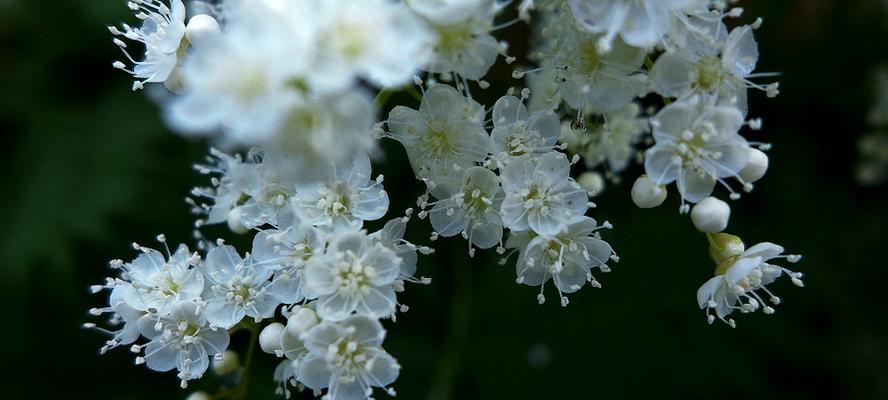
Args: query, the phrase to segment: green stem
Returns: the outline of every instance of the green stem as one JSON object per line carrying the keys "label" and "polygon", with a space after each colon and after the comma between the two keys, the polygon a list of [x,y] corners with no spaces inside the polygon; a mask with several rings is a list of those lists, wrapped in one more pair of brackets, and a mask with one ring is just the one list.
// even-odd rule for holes
{"label": "green stem", "polygon": [[247,399],[247,390],[250,374],[250,370],[253,360],[255,354],[256,344],[258,341],[258,334],[259,326],[255,324],[252,324],[247,328],[250,332],[250,336],[249,343],[244,363],[242,376],[240,381],[235,389],[234,394],[234,399]]}
{"label": "green stem", "polygon": [[412,86],[407,86],[404,90],[418,101],[422,101],[422,95],[415,87],[411,85]]}
{"label": "green stem", "polygon": [[392,90],[385,89],[380,91],[374,100],[374,104],[377,110],[381,110],[385,105],[394,93]]}
{"label": "green stem", "polygon": [[[429,390],[428,400],[447,400],[455,398],[453,391],[462,360],[462,353],[466,346],[471,323],[472,315],[473,290],[472,286],[474,279],[469,269],[459,271],[452,274],[454,291],[449,316],[449,330],[444,348],[435,373],[435,378]],[[448,260],[442,260],[446,265]]]}

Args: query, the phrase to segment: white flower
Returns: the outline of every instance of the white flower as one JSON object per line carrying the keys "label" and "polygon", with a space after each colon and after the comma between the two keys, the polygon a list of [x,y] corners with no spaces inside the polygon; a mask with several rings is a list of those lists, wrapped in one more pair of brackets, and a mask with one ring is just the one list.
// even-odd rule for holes
{"label": "white flower", "polygon": [[326,243],[324,235],[320,230],[308,225],[301,224],[296,226],[291,226],[283,230],[267,230],[261,231],[254,237],[251,255],[259,268],[267,268],[275,271],[272,281],[267,290],[279,302],[283,304],[294,304],[304,299],[304,281],[303,277],[305,265],[315,257],[323,254]]}
{"label": "white flower", "polygon": [[570,164],[562,154],[553,152],[542,156],[537,159],[518,159],[503,167],[501,171],[502,184],[506,195],[502,205],[501,214],[505,227],[515,231],[534,230],[537,234],[552,236],[558,234],[573,216],[583,215],[588,208],[588,193],[569,177]]}
{"label": "white flower", "polygon": [[89,311],[93,315],[100,315],[106,313],[112,313],[109,323],[115,326],[120,326],[118,330],[111,331],[101,328],[97,328],[95,324],[91,323],[84,324],[84,328],[94,328],[103,333],[110,335],[111,337],[100,349],[100,353],[103,354],[109,350],[119,346],[134,343],[140,336],[139,320],[149,312],[142,310],[138,310],[127,304],[124,297],[129,295],[133,289],[131,285],[127,283],[113,282],[115,281],[109,277],[109,285],[105,286],[99,285],[93,286],[92,290],[96,293],[104,288],[111,288],[111,293],[109,299],[109,306],[104,308],[94,308]]}
{"label": "white flower", "polygon": [[437,40],[434,49],[434,55],[425,69],[432,73],[453,73],[464,79],[473,80],[478,80],[484,77],[489,69],[493,66],[498,56],[503,50],[498,42],[491,34],[493,20],[496,10],[492,2],[484,1],[475,9],[471,11],[471,15],[466,19],[451,23],[437,22],[432,19],[428,20]]}
{"label": "white flower", "polygon": [[310,68],[308,55],[314,51],[312,33],[309,29],[293,26],[269,5],[270,1],[252,1],[248,2],[236,2],[232,15],[238,17],[229,21],[224,32],[220,37],[194,49],[181,65],[182,94],[165,104],[167,122],[176,130],[186,134],[208,134],[223,128],[226,142],[240,144],[258,144],[276,135],[293,109],[304,102],[305,86],[297,79]]}
{"label": "white flower", "polygon": [[151,340],[144,348],[144,360],[149,369],[160,371],[168,371],[175,368],[179,371],[178,376],[181,380],[184,388],[187,380],[200,379],[209,366],[209,357],[223,352],[228,347],[229,341],[228,332],[222,329],[208,327],[207,320],[196,303],[190,301],[177,303],[169,316],[161,318],[156,324],[149,320],[145,320],[141,327],[142,334]]}
{"label": "white flower", "polygon": [[368,156],[357,155],[356,158],[344,165],[335,167],[331,179],[325,182],[296,186],[296,193],[291,200],[291,206],[294,214],[302,222],[334,231],[344,229],[362,227],[364,221],[376,220],[383,217],[388,210],[389,198],[382,186],[382,175],[378,176],[376,180],[370,180],[371,166]]}
{"label": "white flower", "polygon": [[214,248],[208,252],[203,267],[204,273],[209,281],[204,294],[204,299],[207,303],[206,317],[211,325],[227,329],[232,327],[238,323],[246,316],[253,317],[257,322],[272,316],[278,304],[268,291],[268,280],[272,274],[272,270],[264,268],[258,268],[248,260],[244,260],[232,246],[223,245]]}
{"label": "white flower", "polygon": [[417,72],[430,60],[434,38],[422,19],[411,12],[404,4],[385,0],[342,0],[338,1],[313,1],[312,14],[308,16],[301,16],[300,20],[309,20],[318,26],[318,47],[323,50],[318,52],[314,66],[307,76],[312,89],[322,92],[340,91],[356,83],[358,77],[367,78],[377,86],[397,86],[408,83]]}
{"label": "white flower", "polygon": [[125,302],[128,306],[140,311],[151,311],[162,316],[170,313],[174,304],[183,301],[190,301],[199,298],[204,286],[204,277],[196,267],[200,261],[200,257],[195,253],[191,253],[186,245],[180,245],[176,252],[165,257],[162,253],[150,248],[134,245],[143,253],[131,262],[121,266],[123,272],[121,276],[125,282],[120,283],[119,294],[119,300]]}
{"label": "white flower", "polygon": [[600,229],[610,227],[609,223],[599,226],[594,219],[584,216],[573,216],[563,230],[554,235],[548,236],[530,234],[523,239],[519,238],[509,243],[510,247],[520,249],[519,257],[516,264],[517,282],[532,286],[540,286],[539,302],[544,303],[543,286],[550,278],[554,281],[562,305],[567,305],[567,298],[562,294],[576,292],[588,282],[594,287],[601,286],[591,273],[591,269],[598,268],[605,272],[611,270],[605,265],[614,255],[611,246],[600,238],[596,231]]}
{"label": "white flower", "polygon": [[585,150],[581,153],[587,167],[592,168],[604,163],[609,173],[618,173],[624,170],[639,153],[635,147],[649,131],[649,123],[647,118],[639,118],[640,108],[636,103],[630,103],[621,110],[606,115],[605,122],[600,128],[591,133],[592,140],[586,145]]}
{"label": "white flower", "polygon": [[653,134],[656,144],[645,152],[645,169],[648,176],[659,185],[665,185],[677,180],[678,190],[685,201],[695,203],[710,195],[717,181],[721,182],[730,190],[723,178],[734,177],[744,184],[744,189],[750,189],[737,174],[746,165],[749,155],[747,141],[737,133],[744,123],[743,115],[734,107],[710,105],[696,97],[685,101],[679,101],[665,107],[651,120]]}
{"label": "white flower", "polygon": [[491,2],[490,0],[404,0],[411,10],[433,22],[440,24],[454,24],[464,21],[468,19],[485,5],[489,7]]}
{"label": "white flower", "polygon": [[472,167],[466,171],[465,177],[461,187],[435,203],[430,213],[430,220],[433,227],[441,236],[450,237],[461,233],[468,239],[469,243],[483,249],[490,248],[502,242],[502,221],[499,212],[504,195],[500,185],[498,176],[491,171],[483,167]]}
{"label": "white flower", "polygon": [[402,281],[425,282],[414,277],[417,267],[417,250],[427,255],[432,253],[434,249],[424,246],[417,246],[410,242],[404,239],[406,229],[406,225],[409,220],[409,212],[407,216],[393,219],[388,221],[383,228],[370,234],[369,237],[393,251],[401,260],[400,273],[398,279]]}
{"label": "white flower", "polygon": [[776,94],[776,85],[761,86],[750,81],[759,56],[757,45],[753,36],[753,28],[747,25],[736,28],[728,35],[723,24],[719,23],[712,33],[712,38],[690,40],[683,46],[672,48],[658,58],[649,74],[652,90],[665,97],[683,97],[695,94],[704,94],[717,96],[722,103],[736,103],[738,108],[745,114],[747,109],[747,88],[752,87],[766,91],[770,94]]}
{"label": "white flower", "polygon": [[484,161],[491,150],[491,140],[482,125],[484,118],[484,108],[476,102],[461,95],[452,87],[445,85],[434,85],[425,91],[419,110],[399,106],[394,108],[389,115],[388,122],[392,138],[402,143],[407,153],[414,171],[418,176],[438,184],[458,185],[462,178],[462,171]]}
{"label": "white flower", "polygon": [[305,281],[306,297],[310,299],[317,299],[317,313],[323,320],[342,320],[355,312],[375,318],[381,318],[392,314],[395,310],[396,301],[393,283],[399,277],[401,261],[394,252],[381,244],[370,239],[364,231],[353,231],[339,235],[329,246],[325,255],[312,260],[305,268]]}
{"label": "white flower", "polygon": [[569,0],[569,5],[576,19],[586,31],[603,34],[596,45],[604,52],[610,51],[617,35],[626,43],[635,47],[650,49],[664,42],[667,36],[678,42],[687,34],[687,14],[707,11],[707,0]]}
{"label": "white flower", "polygon": [[[324,322],[313,328],[303,336],[308,355],[299,363],[297,375],[298,380],[310,389],[317,390],[328,389],[322,400],[362,400],[371,396],[373,387],[384,387],[393,383],[399,374],[400,366],[395,359],[380,347],[386,334],[379,321],[360,315],[354,315],[338,323]],[[390,389],[389,394],[395,394]]]}
{"label": "white flower", "polygon": [[[769,303],[777,306],[782,300],[765,287],[784,274],[788,275],[796,286],[803,286],[802,274],[770,263],[771,260],[783,258],[792,263],[797,262],[801,256],[793,255],[782,255],[784,250],[781,246],[771,243],[760,243],[743,252],[742,241],[737,255],[725,258],[717,270],[716,275],[700,287],[697,293],[698,306],[706,311],[708,322],[712,323],[716,316],[729,325],[736,326],[733,319],[726,320],[725,317],[737,309],[740,313],[754,312],[761,307],[764,314],[772,314],[775,310],[761,297],[767,294]],[[715,312],[715,316],[709,314],[712,308]]]}
{"label": "white flower", "polygon": [[251,162],[245,162],[239,154],[232,156],[215,149],[210,149],[209,165],[199,165],[195,167],[203,174],[213,174],[212,187],[201,187],[193,189],[192,196],[212,199],[212,204],[198,206],[195,211],[206,214],[206,218],[201,222],[208,224],[222,223],[229,220],[229,215],[234,208],[238,206],[243,196],[250,192],[260,179],[256,164]]}
{"label": "white flower", "polygon": [[494,126],[491,134],[494,154],[499,162],[506,163],[515,158],[537,156],[553,150],[561,133],[561,122],[552,110],[539,111],[529,114],[527,109],[520,99],[514,96],[504,96],[495,103],[492,114]]}
{"label": "white flower", "polygon": [[145,52],[144,59],[140,61],[135,60],[126,49],[126,43],[115,37],[114,43],[121,48],[129,62],[134,65],[133,70],[127,70],[126,63],[119,61],[114,62],[115,68],[122,69],[133,75],[136,79],[133,86],[134,90],[143,88],[145,83],[163,83],[169,78],[178,63],[178,54],[185,38],[186,28],[185,22],[186,12],[185,6],[181,0],[170,0],[170,7],[160,0],[129,0],[128,6],[142,22],[141,27],[135,28],[127,24],[122,24],[121,28],[109,26],[109,30],[114,36],[121,36],[129,40],[140,42],[145,45]]}
{"label": "white flower", "polygon": [[562,98],[572,107],[578,110],[599,113],[617,111],[627,106],[633,98],[645,90],[646,78],[639,68],[644,64],[645,50],[627,45],[621,40],[616,40],[610,52],[602,53],[596,45],[599,36],[574,30],[567,30],[558,40],[553,60],[558,76],[557,81]]}

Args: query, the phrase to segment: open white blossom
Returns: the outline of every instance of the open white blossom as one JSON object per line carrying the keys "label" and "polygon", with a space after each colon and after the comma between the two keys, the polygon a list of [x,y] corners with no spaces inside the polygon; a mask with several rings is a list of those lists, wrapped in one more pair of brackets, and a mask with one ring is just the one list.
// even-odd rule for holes
{"label": "open white blossom", "polygon": [[[384,388],[394,382],[399,374],[400,364],[381,347],[386,333],[379,321],[362,315],[355,315],[338,322],[323,322],[307,332],[303,337],[308,353],[298,365],[297,379],[308,388],[319,391],[327,388],[326,394],[321,398],[329,400],[363,400],[371,396],[373,387]],[[388,394],[393,395],[394,391],[389,389]]]}
{"label": "open white blossom", "polygon": [[206,276],[209,281],[203,298],[207,302],[206,317],[211,325],[227,329],[232,327],[238,323],[246,316],[252,317],[257,321],[271,317],[278,304],[268,291],[268,280],[272,274],[271,269],[259,268],[249,260],[244,260],[231,245],[223,245],[214,248],[208,252],[203,268]]}
{"label": "open white blossom", "polygon": [[304,224],[291,226],[283,230],[266,230],[258,232],[253,240],[253,250],[251,254],[258,268],[267,268],[274,271],[273,279],[267,290],[277,301],[283,304],[294,304],[304,299],[304,267],[315,257],[323,254],[326,243],[325,236],[318,228]]}
{"label": "open white blossom", "polygon": [[745,114],[747,109],[747,88],[751,87],[766,91],[770,95],[776,95],[777,84],[763,86],[750,81],[759,56],[757,45],[753,36],[753,28],[747,25],[735,28],[728,35],[723,24],[719,23],[712,33],[712,37],[688,40],[684,46],[672,48],[658,58],[650,72],[651,88],[663,97],[682,97],[698,94],[714,95],[723,103],[736,103],[738,108]]}
{"label": "open white blossom", "polygon": [[553,151],[561,132],[561,124],[555,113],[550,110],[538,111],[530,113],[520,99],[514,96],[504,96],[495,103],[492,114],[494,126],[491,134],[494,154],[497,160],[502,163],[507,163],[514,158],[537,156]]}
{"label": "open white blossom", "polygon": [[[115,36],[114,43],[121,48],[129,63],[133,63],[133,69],[127,70],[127,63],[119,61],[114,62],[114,67],[128,72],[136,79],[133,85],[134,90],[143,88],[145,83],[163,83],[168,79],[178,65],[179,59],[180,47],[188,45],[185,39],[186,27],[185,23],[186,11],[185,6],[181,0],[170,0],[168,5],[162,0],[129,0],[128,6],[142,22],[139,28],[124,24],[120,27],[108,26],[109,31]],[[146,49],[143,60],[137,60],[128,53],[126,43],[122,41],[118,37],[142,43]]]}
{"label": "open white blossom", "polygon": [[466,98],[449,85],[434,85],[425,91],[419,110],[415,110],[402,106],[395,107],[389,115],[388,122],[392,138],[401,142],[407,153],[415,174],[436,184],[457,185],[462,181],[462,171],[484,161],[490,152],[491,139],[482,125],[485,113],[483,106],[471,99]]}
{"label": "open white blossom", "polygon": [[635,147],[650,130],[648,119],[639,116],[641,109],[636,103],[631,103],[621,110],[606,114],[605,123],[591,133],[589,142],[585,145],[585,149],[580,153],[583,157],[586,165],[590,168],[604,164],[610,173],[618,173],[624,170],[636,157],[640,152]]}
{"label": "open white blossom", "polygon": [[141,334],[151,340],[147,345],[138,347],[144,349],[144,358],[140,358],[139,362],[144,361],[150,369],[163,372],[175,369],[179,371],[178,376],[182,381],[182,386],[186,387],[186,381],[201,378],[209,366],[209,357],[223,352],[228,347],[229,341],[228,333],[223,329],[209,327],[205,316],[195,302],[188,301],[176,303],[168,317],[161,318],[156,324],[151,321],[141,324]]}
{"label": "open white blossom", "polygon": [[359,156],[345,165],[334,167],[333,178],[325,182],[297,186],[295,195],[291,200],[291,206],[296,217],[305,223],[334,230],[362,227],[364,221],[376,220],[384,216],[389,207],[389,198],[382,186],[382,176],[378,176],[375,181],[370,179],[371,167],[369,157]]}
{"label": "open white blossom", "polygon": [[[466,5],[467,10],[456,12],[463,18],[429,18],[428,22],[437,39],[434,49],[434,55],[425,69],[432,73],[453,73],[462,78],[473,80],[478,80],[484,77],[496,61],[497,57],[504,50],[491,34],[493,27],[493,19],[497,10],[493,1],[474,1],[475,5]],[[422,3],[432,3],[432,1],[423,1],[411,6],[422,15]]]}
{"label": "open white blossom", "polygon": [[176,252],[165,257],[160,251],[141,246],[137,248],[143,253],[129,263],[119,265],[123,272],[122,276],[123,280],[115,283],[121,287],[114,289],[118,293],[119,299],[135,310],[144,311],[152,311],[157,314],[163,315],[168,314],[176,303],[183,301],[190,301],[199,298],[204,286],[204,277],[196,267],[200,261],[200,257],[195,253],[191,253],[186,245],[180,245]]}
{"label": "open white blossom", "polygon": [[505,226],[514,231],[534,230],[537,234],[551,236],[558,234],[572,217],[584,214],[589,205],[587,192],[569,176],[570,163],[563,154],[553,152],[542,156],[537,159],[518,159],[503,167],[501,173],[502,183],[506,196],[502,204],[501,214]]}
{"label": "open white blossom", "polygon": [[306,298],[317,299],[317,313],[323,320],[342,320],[355,312],[375,318],[382,318],[394,313],[396,302],[393,284],[400,274],[401,259],[389,248],[369,238],[364,231],[352,231],[340,235],[329,245],[326,253],[322,256],[314,258],[305,268],[305,281]]}
{"label": "open white blossom", "polygon": [[384,0],[341,0],[337,1],[312,1],[311,16],[300,17],[300,22],[318,24],[318,44],[324,50],[319,52],[313,70],[308,73],[308,80],[312,88],[323,92],[340,91],[354,84],[357,77],[366,78],[378,86],[396,86],[408,83],[411,79],[431,58],[434,38],[422,19],[410,11],[403,3]]}
{"label": "open white blossom", "polygon": [[646,87],[646,76],[640,72],[645,56],[645,50],[630,46],[617,38],[609,52],[604,53],[597,46],[599,35],[578,31],[574,29],[566,29],[560,37],[553,57],[560,93],[565,102],[575,109],[584,111],[600,113],[620,110],[628,105],[634,97],[642,93]]}
{"label": "open white blossom", "polygon": [[672,103],[660,111],[651,121],[656,144],[645,152],[645,169],[648,176],[659,185],[665,185],[675,181],[682,198],[686,201],[695,203],[710,195],[717,181],[721,181],[725,178],[734,177],[744,183],[738,174],[746,164],[749,156],[747,141],[737,133],[744,124],[744,117],[736,107],[726,106],[714,106],[696,97],[688,100]]}
{"label": "open white blossom", "polygon": [[[724,258],[716,273],[717,275],[702,285],[697,292],[697,299],[699,307],[706,310],[708,322],[712,323],[716,316],[729,325],[735,326],[734,320],[724,318],[736,310],[742,313],[753,312],[761,308],[765,314],[772,314],[775,310],[767,304],[780,305],[781,299],[773,294],[766,286],[772,283],[783,274],[788,275],[795,286],[803,286],[802,274],[777,265],[771,264],[772,260],[784,259],[792,263],[796,262],[802,257],[795,255],[783,255],[784,247],[771,243],[759,243],[744,251],[741,242],[739,249],[735,250],[738,254]],[[715,310],[715,316],[710,315],[710,310]],[[766,294],[768,298],[767,303],[763,298]]]}
{"label": "open white blossom", "polygon": [[576,19],[586,31],[603,34],[598,40],[597,46],[604,52],[610,51],[617,36],[631,46],[646,49],[650,49],[665,42],[667,36],[676,41],[681,41],[687,34],[687,15],[707,11],[708,0],[569,0],[568,2]]}
{"label": "open white blossom", "polygon": [[594,219],[582,215],[572,217],[563,230],[554,235],[536,235],[532,233],[523,237],[519,236],[508,244],[511,248],[517,248],[520,253],[516,265],[517,283],[541,287],[538,302],[544,302],[543,285],[551,279],[554,283],[562,305],[567,305],[568,301],[564,294],[576,292],[588,282],[592,287],[601,287],[600,283],[593,277],[591,269],[598,268],[605,272],[611,270],[605,265],[614,255],[611,246],[600,238],[596,231],[611,226],[607,223],[599,226]]}
{"label": "open white blossom", "polygon": [[504,195],[497,175],[484,167],[474,167],[467,170],[461,187],[456,191],[438,201],[430,211],[430,220],[433,227],[441,236],[450,237],[461,233],[465,235],[471,244],[483,249],[490,248],[502,242],[502,221],[499,212]]}

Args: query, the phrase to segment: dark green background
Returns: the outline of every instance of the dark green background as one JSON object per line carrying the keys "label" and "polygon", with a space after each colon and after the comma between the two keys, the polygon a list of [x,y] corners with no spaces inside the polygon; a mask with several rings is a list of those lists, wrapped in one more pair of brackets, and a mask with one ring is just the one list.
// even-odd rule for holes
{"label": "dark green background", "polygon": [[[861,187],[853,181],[858,137],[869,128],[864,119],[873,100],[871,74],[875,65],[888,62],[888,10],[883,2],[842,0],[748,0],[746,22],[759,15],[767,22],[758,33],[761,49],[760,71],[781,71],[782,96],[770,102],[758,93],[752,97],[752,115],[764,117],[766,128],[760,138],[773,143],[771,171],[753,194],[734,204],[731,230],[749,242],[774,241],[806,257],[797,267],[807,275],[804,290],[781,280],[773,289],[785,299],[775,315],[738,316],[738,329],[707,324],[696,306],[694,293],[712,271],[704,239],[677,210],[675,197],[661,209],[639,210],[631,206],[626,185],[609,187],[592,216],[612,221],[618,229],[605,235],[624,259],[602,278],[604,289],[580,291],[565,310],[555,303],[536,305],[534,288],[514,284],[514,268],[499,266],[491,255],[468,260],[461,240],[437,242],[438,255],[421,259],[419,273],[435,278],[431,287],[412,286],[402,300],[412,307],[390,331],[387,347],[405,367],[396,385],[402,399],[703,398],[745,399],[888,398],[888,330],[886,326],[886,187]],[[118,55],[104,26],[131,18],[122,0],[0,0],[0,236],[0,352],[3,374],[1,398],[184,399],[173,374],[158,374],[133,365],[126,348],[98,357],[101,335],[77,327],[89,319],[86,310],[105,301],[104,295],[90,296],[85,288],[107,276],[106,260],[132,257],[130,241],[149,242],[162,231],[174,242],[189,240],[192,219],[182,200],[191,186],[205,182],[189,166],[202,158],[206,145],[186,141],[165,131],[156,108],[142,93],[132,94],[127,77],[109,65]],[[401,149],[388,143],[383,171],[394,198],[392,217],[407,205],[406,189],[418,194]],[[254,373],[251,399],[273,398],[272,357],[263,354]],[[414,240],[425,243],[429,223],[415,221],[410,227]],[[236,336],[234,346],[242,349],[244,337]]]}

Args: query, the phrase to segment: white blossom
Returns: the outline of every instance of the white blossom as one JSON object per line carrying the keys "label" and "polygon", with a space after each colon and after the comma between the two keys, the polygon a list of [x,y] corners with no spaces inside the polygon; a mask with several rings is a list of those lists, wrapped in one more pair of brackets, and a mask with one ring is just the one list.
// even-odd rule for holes
{"label": "white blossom", "polygon": [[603,271],[610,271],[606,264],[614,254],[610,245],[598,237],[597,230],[611,226],[606,223],[600,227],[593,218],[580,215],[572,217],[563,230],[553,235],[536,235],[532,233],[522,239],[518,238],[507,245],[513,248],[517,248],[520,253],[516,264],[517,282],[532,286],[541,286],[538,298],[541,304],[545,300],[542,287],[548,280],[552,279],[558,292],[562,305],[567,305],[567,298],[562,294],[576,292],[588,282],[595,287],[601,286],[591,273],[591,269],[599,268]]}
{"label": "white blossom", "polygon": [[[353,315],[339,322],[323,322],[307,332],[302,338],[309,353],[298,364],[297,379],[307,387],[316,391],[328,389],[322,399],[329,400],[362,400],[371,396],[373,387],[384,388],[394,382],[399,374],[400,366],[395,359],[381,348],[385,333],[379,321],[363,315]],[[395,393],[389,389],[389,394]]]}
{"label": "white blossom", "polygon": [[[425,68],[429,73],[453,73],[462,78],[473,80],[478,80],[484,77],[495,62],[498,56],[503,50],[498,42],[491,34],[496,9],[493,1],[474,1],[475,5],[471,10],[461,11],[460,14],[466,13],[463,18],[429,18],[428,22],[437,40],[434,46],[434,55]],[[416,3],[431,3],[431,1],[413,2]],[[415,11],[418,4],[411,4]]]}
{"label": "white blossom", "polygon": [[743,115],[734,107],[712,105],[695,97],[688,100],[672,103],[660,111],[651,121],[656,144],[645,152],[645,169],[648,176],[660,186],[676,181],[682,197],[685,201],[695,203],[710,195],[717,181],[723,182],[726,187],[731,188],[722,180],[733,176],[745,184],[737,174],[747,164],[749,144],[737,133],[744,123]]}
{"label": "white blossom", "polygon": [[565,102],[575,109],[598,113],[617,111],[627,106],[633,98],[644,91],[647,83],[645,75],[640,72],[645,59],[645,50],[630,46],[617,38],[609,52],[604,53],[596,45],[600,35],[586,33],[572,29],[566,29],[558,39],[552,60],[556,69],[557,79],[560,93]]}
{"label": "white blossom", "polygon": [[362,227],[364,221],[376,220],[384,216],[389,207],[389,198],[382,186],[382,176],[378,176],[376,180],[371,180],[371,165],[368,157],[359,155],[344,165],[335,166],[332,178],[327,181],[296,186],[296,194],[290,199],[293,212],[300,221],[316,226],[334,230]]}
{"label": "white blossom", "polygon": [[618,173],[624,170],[636,157],[639,151],[635,148],[649,130],[649,123],[647,118],[639,117],[640,107],[635,103],[629,103],[624,109],[605,114],[605,123],[599,128],[592,132],[590,140],[581,153],[588,168],[592,168],[601,164],[605,165],[609,173]]}
{"label": "white blossom", "polygon": [[745,115],[747,108],[747,87],[757,88],[775,95],[777,88],[775,84],[764,86],[751,82],[759,54],[751,26],[743,26],[735,28],[728,34],[723,24],[719,23],[712,31],[711,37],[689,39],[684,46],[672,48],[658,58],[650,72],[651,88],[663,97],[684,97],[696,94],[716,96],[722,103],[735,103]]}
{"label": "white blossom", "polygon": [[514,96],[504,96],[497,101],[494,106],[492,116],[494,127],[491,134],[494,155],[499,162],[506,163],[515,158],[536,156],[553,151],[561,132],[560,120],[551,110],[540,111],[529,113],[522,101]]}
{"label": "white blossom", "polygon": [[[142,22],[141,27],[133,27],[125,23],[119,28],[109,25],[108,30],[115,36],[114,43],[121,48],[129,63],[133,64],[132,70],[127,70],[127,63],[119,61],[114,62],[114,67],[128,72],[136,79],[133,86],[134,90],[143,88],[145,83],[163,83],[168,79],[178,65],[180,47],[187,45],[184,41],[186,32],[185,18],[187,13],[182,0],[170,0],[168,5],[162,0],[129,0],[128,6]],[[144,59],[137,60],[126,50],[128,45],[118,37],[141,43],[145,46]]]}
{"label": "white blossom", "polygon": [[279,302],[283,304],[294,304],[304,299],[304,267],[315,257],[323,254],[326,244],[325,235],[317,228],[304,224],[299,224],[280,230],[273,229],[260,231],[253,239],[252,256],[258,268],[269,268],[274,271],[272,282],[266,290]]}
{"label": "white blossom", "polygon": [[186,245],[180,245],[176,252],[165,256],[156,250],[141,246],[136,247],[143,253],[131,262],[121,266],[123,272],[121,276],[124,281],[116,283],[121,286],[115,289],[119,294],[119,300],[124,302],[131,308],[141,311],[151,311],[156,314],[163,315],[169,314],[175,304],[184,301],[191,301],[200,297],[204,286],[204,276],[196,267],[200,261],[200,257],[195,253],[191,253]]}
{"label": "white blossom", "polygon": [[576,19],[586,31],[603,34],[598,40],[597,46],[604,52],[611,50],[617,36],[631,46],[646,49],[651,49],[664,42],[667,36],[679,42],[687,33],[687,15],[707,11],[708,0],[569,0],[568,3]]}
{"label": "white blossom", "polygon": [[[782,301],[766,287],[782,275],[786,274],[796,286],[803,286],[802,274],[777,265],[771,264],[772,260],[785,259],[793,264],[801,258],[796,255],[783,255],[784,247],[771,243],[760,243],[744,251],[741,242],[738,254],[725,258],[717,271],[717,275],[702,285],[697,292],[698,305],[706,311],[708,322],[712,323],[716,316],[729,325],[735,326],[734,320],[724,318],[736,310],[742,313],[753,312],[761,308],[765,314],[772,314],[775,310],[768,304],[777,305]],[[715,310],[715,316],[710,315],[710,310]],[[762,296],[768,296],[767,303]]]}
{"label": "white blossom", "polygon": [[185,387],[186,381],[201,378],[209,366],[209,357],[221,353],[229,346],[229,336],[225,330],[208,326],[207,319],[195,302],[188,301],[176,303],[168,317],[163,317],[156,323],[142,319],[145,323],[141,324],[141,334],[150,339],[148,344],[139,348],[144,348],[144,361],[150,369],[158,371],[168,371],[175,368],[179,371],[178,376],[182,381],[182,386]]}
{"label": "white blossom", "polygon": [[324,50],[318,52],[314,67],[307,75],[310,87],[323,92],[341,91],[353,85],[358,77],[366,78],[378,86],[397,86],[408,83],[411,79],[431,58],[434,37],[422,19],[413,13],[402,3],[385,0],[342,0],[338,1],[311,1],[311,15],[299,18],[302,23],[310,22],[318,25],[318,46]]}
{"label": "white blossom", "polygon": [[451,185],[458,185],[462,178],[462,171],[484,161],[489,153],[491,146],[491,139],[482,125],[484,118],[484,108],[476,102],[463,96],[452,87],[445,85],[433,85],[425,91],[419,110],[398,106],[391,111],[387,122],[393,139],[398,140],[405,148],[414,171],[418,176],[431,181],[436,184]]}
{"label": "white blossom", "polygon": [[208,280],[207,287],[204,294],[204,299],[207,303],[206,318],[212,326],[224,328],[231,328],[242,320],[245,316],[249,316],[258,321],[272,316],[278,304],[268,291],[268,280],[272,274],[271,269],[259,268],[249,260],[244,260],[231,245],[221,245],[210,250],[203,265],[203,269]]}
{"label": "white blossom", "polygon": [[534,230],[537,234],[551,236],[559,233],[572,217],[584,214],[588,207],[588,193],[569,176],[569,162],[562,154],[552,152],[535,159],[518,159],[503,167],[501,172],[502,184],[506,196],[502,204],[501,214],[505,227],[515,231]]}
{"label": "white blossom", "polygon": [[317,299],[317,313],[323,320],[343,320],[354,312],[376,318],[382,318],[394,313],[396,302],[393,284],[399,275],[401,260],[393,251],[381,244],[370,239],[364,231],[354,231],[341,234],[331,242],[325,254],[312,260],[305,268],[305,281],[306,298]]}
{"label": "white blossom", "polygon": [[504,195],[497,175],[484,167],[473,167],[467,170],[462,185],[456,190],[435,203],[429,215],[432,226],[441,236],[450,237],[463,233],[471,244],[483,249],[490,248],[502,242],[502,221],[499,212]]}

